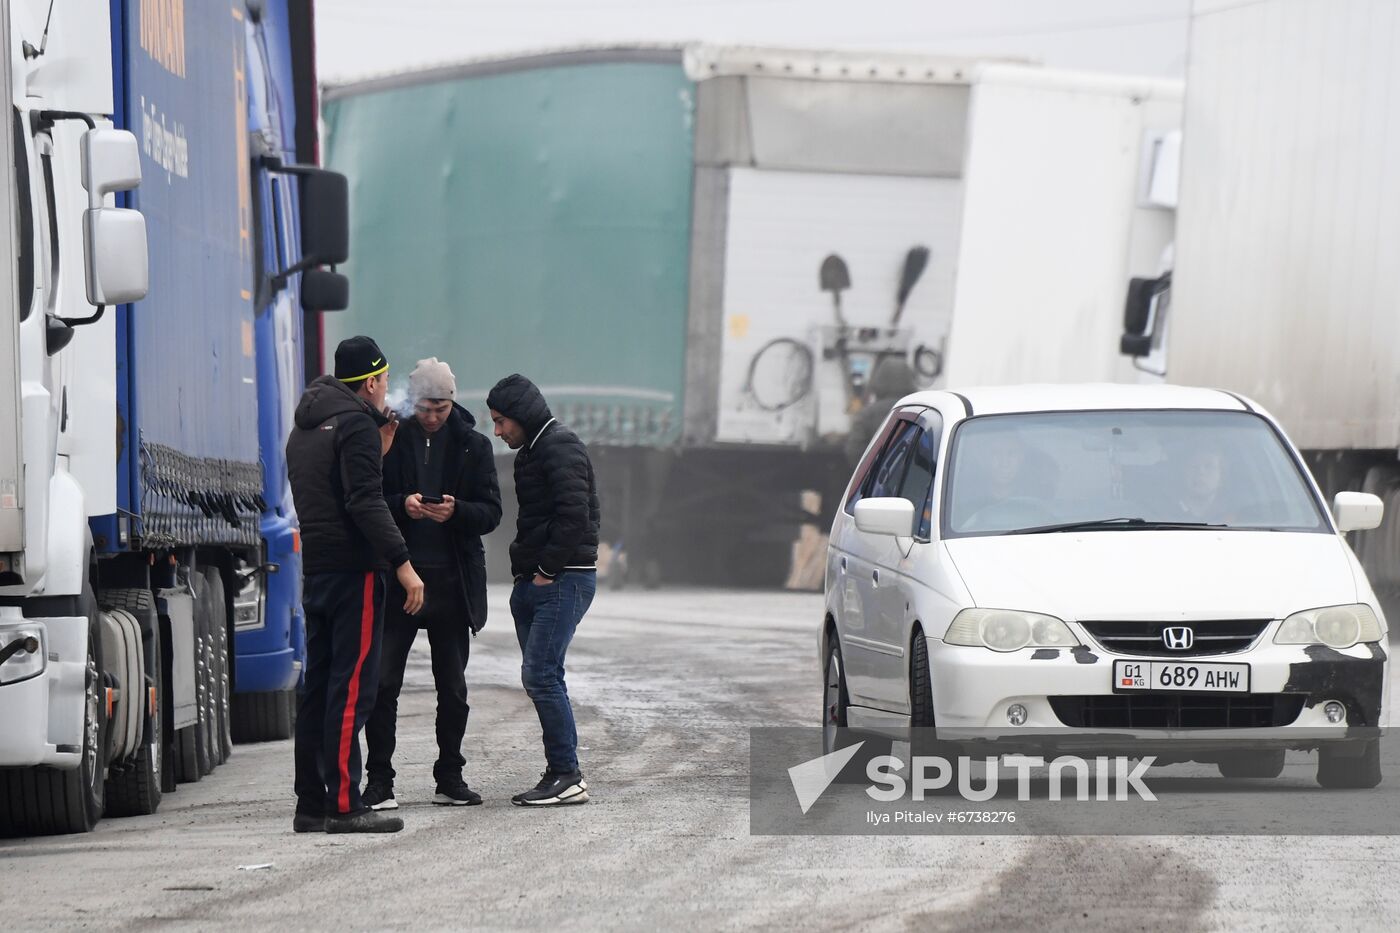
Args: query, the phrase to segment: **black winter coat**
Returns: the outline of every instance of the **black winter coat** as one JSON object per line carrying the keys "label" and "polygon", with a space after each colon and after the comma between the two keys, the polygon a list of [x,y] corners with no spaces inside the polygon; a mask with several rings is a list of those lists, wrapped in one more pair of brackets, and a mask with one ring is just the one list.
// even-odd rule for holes
{"label": "black winter coat", "polygon": [[408,548],[384,500],[382,485],[382,448],[379,427],[388,420],[334,377],[320,376],[309,385],[295,411],[295,425],[286,446],[289,478],[302,536],[304,573],[361,572],[397,567],[409,559]]}
{"label": "black winter coat", "polygon": [[585,446],[575,433],[554,420],[540,391],[523,376],[511,376],[496,387],[489,398],[490,407],[520,423],[526,432],[527,442],[518,450],[514,464],[514,477],[519,508],[516,537],[510,548],[512,572],[516,577],[533,576],[536,572],[552,577],[569,568],[594,568],[597,562],[600,510],[594,471]]}
{"label": "black winter coat", "polygon": [[[450,417],[433,437],[434,444],[445,443],[441,492],[453,496],[455,503],[454,515],[447,523],[453,559],[469,614],[468,623],[474,633],[480,631],[487,618],[485,558],[482,537],[497,529],[503,514],[491,440],[475,430],[474,416],[455,403]],[[426,434],[415,418],[402,423],[384,463],[384,493],[395,520],[406,537],[412,521],[405,510],[404,499],[419,490],[416,457]]]}

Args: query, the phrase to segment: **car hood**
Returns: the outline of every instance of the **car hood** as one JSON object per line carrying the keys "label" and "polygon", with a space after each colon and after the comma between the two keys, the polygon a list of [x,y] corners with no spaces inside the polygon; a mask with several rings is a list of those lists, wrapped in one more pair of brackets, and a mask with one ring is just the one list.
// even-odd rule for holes
{"label": "car hood", "polygon": [[1069,620],[1123,619],[1182,620],[1217,618],[1281,618],[1299,610],[1356,602],[1357,590],[1343,543],[1336,535],[1315,533],[1175,531],[1116,531],[1074,534],[1064,533],[967,537],[946,541],[945,547],[977,606],[1043,612]]}

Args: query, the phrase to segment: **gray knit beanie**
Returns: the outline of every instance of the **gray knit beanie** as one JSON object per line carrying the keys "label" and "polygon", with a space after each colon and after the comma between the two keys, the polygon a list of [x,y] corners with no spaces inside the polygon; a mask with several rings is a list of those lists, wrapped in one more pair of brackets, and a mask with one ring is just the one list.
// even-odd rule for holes
{"label": "gray knit beanie", "polygon": [[455,399],[456,386],[455,377],[449,365],[440,361],[435,356],[417,362],[409,377],[409,387],[411,399],[415,402],[424,399]]}

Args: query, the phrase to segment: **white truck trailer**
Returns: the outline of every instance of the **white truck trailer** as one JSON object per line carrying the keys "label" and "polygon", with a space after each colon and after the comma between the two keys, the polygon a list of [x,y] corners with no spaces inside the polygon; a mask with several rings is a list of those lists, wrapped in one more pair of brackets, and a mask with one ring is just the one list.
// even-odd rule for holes
{"label": "white truck trailer", "polygon": [[[556,413],[591,445],[606,484],[605,537],[670,578],[723,582],[780,583],[801,522],[824,529],[850,470],[848,451],[875,429],[861,418],[887,360],[905,363],[903,389],[975,382],[1131,380],[1133,369],[1115,350],[1123,291],[1132,276],[1153,275],[1173,234],[1173,211],[1161,190],[1179,121],[1180,82],[1079,74],[1014,63],[909,55],[695,45],[568,50],[457,65],[332,88],[327,92],[328,164],[352,176],[356,223],[348,269],[357,297],[335,333],[379,332],[391,357],[444,356],[480,381],[469,398],[512,369],[539,377]],[[806,517],[796,502],[801,489],[822,491],[826,517]],[[420,127],[410,148],[380,131],[387,119]]]}
{"label": "white truck trailer", "polygon": [[1168,282],[1140,283],[1129,303],[1124,347],[1135,355],[1164,351],[1166,377],[1172,382],[1217,386],[1255,398],[1277,416],[1300,447],[1326,495],[1358,488],[1382,496],[1387,518],[1376,531],[1356,533],[1353,545],[1391,619],[1400,618],[1400,294],[1400,74],[1393,61],[1400,44],[1400,6],[1388,0],[1267,0],[1257,3],[1196,0],[1192,12],[1174,269]]}

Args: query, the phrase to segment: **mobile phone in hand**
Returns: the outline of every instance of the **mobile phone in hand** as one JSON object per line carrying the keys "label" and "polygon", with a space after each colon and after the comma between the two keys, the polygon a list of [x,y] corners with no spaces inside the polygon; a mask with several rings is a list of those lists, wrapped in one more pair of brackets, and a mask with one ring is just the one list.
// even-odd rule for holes
{"label": "mobile phone in hand", "polygon": [[434,505],[443,504],[444,500],[442,496],[437,496],[421,495],[420,498],[424,504],[430,504]]}

